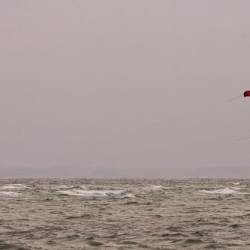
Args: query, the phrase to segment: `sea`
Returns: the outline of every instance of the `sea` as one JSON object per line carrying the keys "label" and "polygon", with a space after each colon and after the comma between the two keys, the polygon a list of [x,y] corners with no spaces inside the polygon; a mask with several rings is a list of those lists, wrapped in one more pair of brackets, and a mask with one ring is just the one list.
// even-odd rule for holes
{"label": "sea", "polygon": [[78,250],[105,249],[111,250],[122,249],[208,249],[250,249],[250,180],[246,179],[85,179],[79,178],[77,179],[0,179],[0,249],[27,250],[53,250],[74,249]]}

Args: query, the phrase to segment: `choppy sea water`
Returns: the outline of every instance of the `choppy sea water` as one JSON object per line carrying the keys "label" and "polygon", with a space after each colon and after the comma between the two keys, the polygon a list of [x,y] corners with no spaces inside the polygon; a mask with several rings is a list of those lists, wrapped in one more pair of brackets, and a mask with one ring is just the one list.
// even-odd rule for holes
{"label": "choppy sea water", "polygon": [[21,250],[36,249],[77,249],[81,250],[90,249],[250,249],[250,180],[206,179],[173,180],[165,179],[117,179],[113,180],[91,179],[0,179],[0,249],[17,249]]}

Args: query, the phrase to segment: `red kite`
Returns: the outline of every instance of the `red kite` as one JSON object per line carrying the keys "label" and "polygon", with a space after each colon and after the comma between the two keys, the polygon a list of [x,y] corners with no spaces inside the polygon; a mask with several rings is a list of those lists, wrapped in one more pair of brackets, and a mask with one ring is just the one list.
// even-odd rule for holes
{"label": "red kite", "polygon": [[250,97],[250,90],[248,90],[244,92],[244,97]]}

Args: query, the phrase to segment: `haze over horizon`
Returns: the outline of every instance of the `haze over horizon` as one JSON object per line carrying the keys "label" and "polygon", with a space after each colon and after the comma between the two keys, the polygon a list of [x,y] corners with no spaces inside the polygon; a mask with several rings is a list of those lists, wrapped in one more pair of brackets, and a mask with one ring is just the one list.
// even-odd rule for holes
{"label": "haze over horizon", "polygon": [[106,0],[76,0],[32,1],[2,0],[0,4],[0,29],[1,35],[0,111],[1,116],[0,129],[0,177],[37,177],[50,176],[79,177],[165,177],[169,176],[180,177],[229,177],[250,178],[250,155],[249,151],[250,139],[250,98],[243,98],[243,92],[250,88],[250,35],[249,31],[250,15],[250,2],[246,0],[214,0],[206,1],[192,0],[188,1],[180,0],[128,0],[124,1]]}

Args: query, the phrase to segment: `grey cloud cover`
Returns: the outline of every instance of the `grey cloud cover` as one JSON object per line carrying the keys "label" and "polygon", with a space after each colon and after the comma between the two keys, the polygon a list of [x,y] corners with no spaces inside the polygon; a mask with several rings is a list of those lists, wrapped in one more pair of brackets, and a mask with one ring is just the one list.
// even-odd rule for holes
{"label": "grey cloud cover", "polygon": [[[250,2],[246,0],[217,0],[203,1],[193,0],[157,1],[139,0],[113,1],[109,0],[73,1],[58,0],[50,1],[25,1],[3,0],[0,4],[0,49],[1,53],[0,92],[0,154],[2,174],[6,170],[14,175],[17,170],[31,172],[38,171],[37,177],[47,169],[68,169],[78,166],[85,173],[92,173],[94,177],[108,177],[106,173],[110,172],[110,176],[131,176],[132,169],[137,177],[144,176],[144,171],[160,177],[165,173],[176,173],[177,169],[184,169],[195,177],[197,172],[192,170],[223,167],[226,176],[227,168],[244,167],[243,176],[250,160],[249,147],[250,139],[240,140],[234,136],[242,133],[246,137],[250,135],[249,119],[250,99],[242,98],[186,116],[186,114],[240,95],[250,87],[250,35],[249,31],[250,15]],[[93,147],[88,147],[105,141],[178,116],[182,118]]]}

